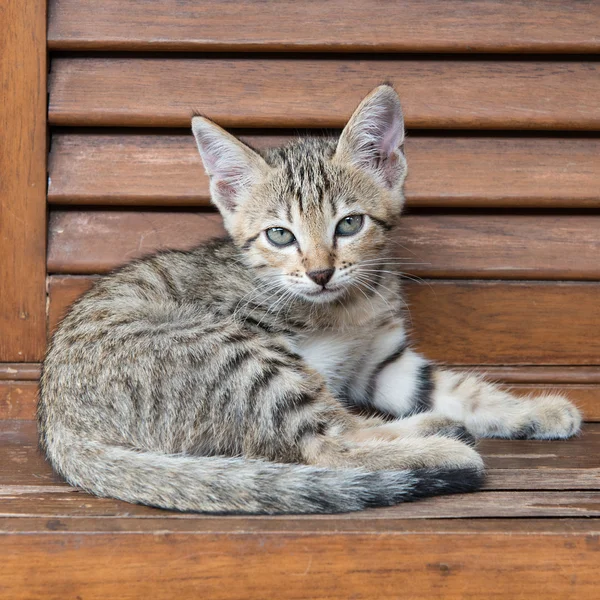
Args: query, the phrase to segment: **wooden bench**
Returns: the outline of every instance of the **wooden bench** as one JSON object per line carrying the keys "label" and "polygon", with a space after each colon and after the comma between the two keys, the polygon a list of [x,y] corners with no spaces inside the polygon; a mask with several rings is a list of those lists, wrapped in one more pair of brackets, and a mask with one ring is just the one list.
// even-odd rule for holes
{"label": "wooden bench", "polygon": [[[0,598],[208,598],[212,599],[269,598],[597,598],[600,565],[600,243],[600,4],[594,1],[406,0],[384,3],[375,0],[285,1],[174,0],[150,1],[6,0],[0,23],[0,116],[2,147],[0,154],[0,535],[3,545]],[[587,420],[581,438],[565,442],[487,441],[480,443],[490,474],[482,493],[444,497],[350,515],[302,517],[212,517],[169,512],[93,497],[68,487],[54,475],[38,451],[34,419],[37,385],[47,340],[67,308],[97,278],[129,260],[164,247],[185,248],[224,232],[219,216],[210,208],[207,183],[188,127],[192,111],[203,112],[259,147],[277,144],[294,135],[336,133],[363,95],[383,80],[394,82],[404,104],[408,129],[407,213],[396,236],[401,256],[414,258],[405,286],[415,342],[429,356],[460,369],[476,369],[524,394],[552,389],[564,392],[581,407]]]}

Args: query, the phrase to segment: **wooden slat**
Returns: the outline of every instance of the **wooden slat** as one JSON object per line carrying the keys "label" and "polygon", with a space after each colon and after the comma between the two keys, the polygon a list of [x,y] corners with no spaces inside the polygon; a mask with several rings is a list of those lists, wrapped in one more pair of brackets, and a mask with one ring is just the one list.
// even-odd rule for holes
{"label": "wooden slat", "polygon": [[[410,274],[425,277],[518,279],[543,279],[600,280],[600,216],[590,215],[586,216],[462,215],[443,214],[439,215],[405,215],[395,236],[398,243],[396,254],[406,260],[405,270]],[[48,272],[81,274],[106,272],[134,259],[162,248],[187,249],[209,238],[225,234],[219,215],[211,213],[107,211],[55,211],[51,214],[49,227]]]}
{"label": "wooden slat", "polygon": [[[455,519],[386,519],[360,518],[365,513],[355,514],[350,518],[331,517],[314,519],[310,517],[248,517],[225,516],[221,518],[204,517],[190,518],[174,518],[173,514],[165,511],[158,511],[164,516],[152,518],[122,517],[117,518],[73,517],[48,518],[32,516],[25,518],[0,517],[0,534],[65,532],[70,533],[134,533],[139,534],[157,532],[162,534],[181,533],[203,534],[207,533],[238,534],[276,534],[283,533],[304,535],[315,533],[323,534],[330,533],[354,534],[359,533],[443,534],[454,533],[472,535],[500,533],[506,535],[527,531],[531,535],[559,534],[563,533],[597,535],[600,528],[600,520],[592,517],[584,519],[571,518],[549,519],[528,518],[510,519],[503,518]],[[87,494],[79,493],[82,502],[89,498]],[[69,493],[67,487],[61,496]],[[45,495],[38,496],[41,502]],[[59,494],[56,489],[51,494]]]}
{"label": "wooden slat", "polygon": [[[596,491],[570,491],[482,492],[475,494],[437,497],[378,511],[371,511],[367,517],[373,519],[474,518],[495,518],[600,517],[600,492]],[[90,518],[99,517],[117,519],[121,517],[132,518],[160,518],[164,516],[164,511],[141,506],[136,506],[110,499],[97,499],[78,492],[48,491],[41,489],[36,492],[28,492],[25,486],[20,490],[8,489],[6,495],[0,486],[0,513],[3,517]],[[345,519],[350,520],[353,516],[347,515]]]}
{"label": "wooden slat", "polygon": [[9,419],[30,420],[35,418],[35,413],[37,402],[37,392],[38,384],[34,381],[0,381],[0,419]]}
{"label": "wooden slat", "polygon": [[79,596],[88,600],[112,598],[170,600],[174,598],[206,597],[212,600],[319,599],[375,598],[389,600],[404,596],[417,599],[443,598],[449,600],[468,598],[536,598],[540,595],[551,598],[592,600],[597,597],[598,535],[585,532],[531,535],[523,522],[522,531],[509,535],[503,533],[435,535],[388,532],[348,535],[340,532],[309,534],[282,533],[272,534],[173,534],[156,531],[148,534],[66,534],[61,532],[3,536],[4,564],[0,581],[7,598],[18,600],[37,598],[58,599]]}
{"label": "wooden slat", "polygon": [[408,126],[412,128],[488,128],[600,130],[600,63],[590,61],[412,60],[329,60],[240,58],[236,59],[172,58],[83,58],[54,58],[50,78],[49,122],[59,125],[189,126],[192,112],[203,113],[227,127],[341,127],[363,96],[383,80],[394,82],[400,91]]}
{"label": "wooden slat", "polygon": [[243,0],[233,3],[226,0],[182,0],[124,2],[107,0],[98,5],[72,0],[53,0],[50,4],[48,40],[51,50],[83,50],[275,51],[366,52],[599,52],[600,40],[595,24],[600,20],[598,4],[594,2],[569,2],[565,0],[510,2],[499,0],[478,0],[474,2],[435,0],[424,3],[417,0],[381,4],[375,0],[340,0],[302,3],[287,0],[271,6],[257,0]]}
{"label": "wooden slat", "polygon": [[545,384],[600,384],[600,366],[578,366],[570,367],[566,366],[552,367],[538,366],[534,367],[528,366],[488,366],[481,369],[482,373],[490,379],[513,384],[530,384],[534,383]]}
{"label": "wooden slat", "polygon": [[600,338],[589,333],[600,330],[600,305],[597,301],[600,285],[596,283],[490,282],[473,281],[469,282],[432,281],[427,285],[410,284],[405,286],[417,346],[431,358],[455,364],[542,364],[551,365],[600,364]]}
{"label": "wooden slat", "polygon": [[40,364],[36,363],[0,363],[0,380],[37,380],[40,376]]}
{"label": "wooden slat", "polygon": [[48,254],[48,272],[99,273],[108,271],[136,258],[151,253],[160,248],[188,249],[208,239],[225,234],[220,215],[216,213],[174,213],[119,211],[56,211],[50,216]]}
{"label": "wooden slat", "polygon": [[0,88],[1,92],[0,133],[2,147],[0,151],[0,361],[22,362],[39,360],[43,355],[45,344],[45,299],[44,288],[45,266],[46,170],[46,12],[44,3],[9,0],[2,3],[0,26]]}
{"label": "wooden slat", "polygon": [[[520,365],[524,364],[561,365],[600,364],[600,338],[589,334],[600,329],[600,306],[597,301],[600,283],[495,282],[430,280],[422,284],[406,282],[405,291],[410,308],[410,322],[417,347],[431,358],[453,365]],[[62,278],[50,286],[50,324],[52,328],[71,302],[92,284],[86,277],[76,280]],[[585,405],[591,400],[587,391],[581,390]]]}
{"label": "wooden slat", "polygon": [[[440,509],[437,516],[446,518],[465,516],[491,517],[506,516],[506,506],[494,506],[499,503],[505,505],[506,489],[525,492],[514,497],[522,516],[543,516],[550,516],[562,505],[566,511],[563,516],[573,515],[569,507],[589,500],[586,516],[595,514],[598,498],[583,491],[600,493],[600,465],[598,458],[600,447],[600,424],[586,424],[580,437],[564,441],[543,442],[539,441],[483,440],[477,445],[486,462],[487,474],[483,497],[477,499],[470,495],[453,496],[454,501],[435,499],[429,500],[419,509],[421,503],[361,512],[359,517],[366,520],[419,518],[436,516],[430,509],[438,503]],[[204,521],[208,516],[165,512],[114,501],[98,500],[82,492],[76,492],[55,475],[38,450],[36,425],[33,421],[0,420],[0,514],[7,517],[9,509],[31,516],[65,516],[70,513],[82,517],[96,516],[158,518],[199,518]],[[565,489],[582,491],[573,496],[571,503],[560,491]],[[26,497],[20,506],[18,498],[11,504],[7,504],[10,495]],[[43,495],[37,508],[33,507],[35,494]],[[527,494],[540,500],[539,507],[527,499]],[[359,515],[337,515],[336,520],[345,520]],[[61,494],[60,498],[50,499],[48,494]],[[534,495],[535,491],[555,493]],[[335,517],[318,517],[324,521]],[[73,505],[74,514],[67,507]],[[81,504],[76,505],[78,495]]]}
{"label": "wooden slat", "polygon": [[[600,138],[586,138],[426,136],[409,136],[406,145],[409,168],[406,193],[408,206],[560,207],[600,207]],[[57,134],[53,135],[49,164],[48,201],[55,204],[166,205],[209,205],[208,181],[191,135],[129,135],[111,134]],[[285,144],[291,138],[284,136],[241,136],[255,148]]]}

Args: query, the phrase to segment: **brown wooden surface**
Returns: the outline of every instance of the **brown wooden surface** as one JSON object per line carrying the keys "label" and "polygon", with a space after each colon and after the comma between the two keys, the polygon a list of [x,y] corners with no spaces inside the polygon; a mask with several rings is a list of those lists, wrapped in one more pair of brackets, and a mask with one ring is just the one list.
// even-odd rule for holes
{"label": "brown wooden surface", "polygon": [[0,363],[0,380],[37,380],[40,376],[40,364],[36,363]]}
{"label": "brown wooden surface", "polygon": [[58,125],[176,126],[189,127],[191,114],[199,112],[228,127],[341,127],[364,95],[383,81],[392,81],[398,87],[405,111],[407,125],[412,128],[491,128],[600,130],[600,63],[589,61],[540,60],[536,61],[404,59],[382,60],[223,58],[76,58],[53,58],[49,84],[50,94],[49,121]]}
{"label": "brown wooden surface", "polygon": [[45,343],[45,307],[44,284],[45,269],[46,163],[46,53],[45,43],[46,19],[44,3],[18,0],[9,0],[3,3],[0,14],[0,272],[0,361],[14,361],[18,362],[39,360],[43,354]]}
{"label": "brown wooden surface", "polygon": [[430,281],[426,284],[409,283],[405,287],[417,346],[431,358],[454,364],[545,364],[549,365],[600,364],[600,338],[592,333],[600,330],[600,305],[597,300],[600,288],[599,283],[544,282]]}
{"label": "brown wooden surface", "polygon": [[205,597],[215,600],[236,599],[336,599],[359,598],[398,599],[399,592],[412,598],[442,598],[449,600],[468,598],[544,597],[593,599],[597,597],[598,534],[568,533],[535,536],[524,531],[513,535],[495,534],[468,536],[461,534],[404,534],[390,533],[345,535],[340,533],[298,535],[284,532],[268,535],[242,534],[210,534],[206,535],[154,533],[147,535],[93,534],[65,535],[60,533],[4,536],[4,560],[4,589],[10,599],[82,597],[88,600],[111,598],[126,600],[145,598],[163,599]]}
{"label": "brown wooden surface", "polygon": [[[452,214],[404,215],[395,237],[397,244],[396,255],[405,260],[407,274],[425,277],[514,279],[543,279],[600,280],[600,216],[550,216]],[[187,249],[211,237],[225,234],[220,217],[214,213],[201,213],[153,211],[58,211],[51,212],[49,228],[48,272],[81,274],[107,272],[133,259],[163,248]]]}
{"label": "brown wooden surface", "polygon": [[[409,136],[406,145],[409,168],[406,193],[408,206],[554,207],[600,207],[600,138],[526,137]],[[55,204],[166,205],[209,205],[208,181],[191,135],[121,134],[114,131],[110,133],[78,134],[54,134],[49,161],[48,201]],[[260,135],[254,136],[242,135],[243,139],[255,147],[277,146],[288,142],[289,136]]]}
{"label": "brown wooden surface", "polygon": [[[468,494],[454,497],[454,502],[439,497],[422,502],[362,512],[358,515],[337,515],[338,520],[359,517],[366,520],[378,519],[435,517],[432,511],[437,504],[440,517],[449,518],[469,516],[486,517],[507,516],[506,490],[525,492],[515,496],[515,508],[521,511],[519,516],[550,516],[562,506],[569,512],[576,503],[590,516],[597,510],[597,502],[600,498],[600,424],[586,424],[580,437],[563,441],[480,440],[477,446],[486,463],[487,476],[484,488],[487,492],[480,498]],[[205,515],[175,513],[140,507],[112,500],[98,500],[82,492],[76,492],[56,476],[38,449],[35,423],[30,420],[0,420],[0,513],[6,516],[15,515],[14,510],[25,516],[93,516],[208,519]],[[61,494],[60,498],[43,499],[35,506],[35,494]],[[312,517],[296,517],[302,520],[331,520],[332,516]],[[580,490],[581,494],[573,494],[571,501],[560,490]],[[14,502],[5,503],[10,492],[15,495]],[[598,498],[584,492],[598,492]],[[19,504],[19,496],[23,496],[23,504]],[[73,514],[66,506],[73,506]]]}
{"label": "brown wooden surface", "polygon": [[0,381],[0,419],[34,419],[37,401],[37,391],[38,385],[36,381]]}
{"label": "brown wooden surface", "polygon": [[518,2],[498,0],[479,0],[472,2],[437,0],[425,2],[413,0],[383,4],[374,0],[339,0],[324,2],[299,2],[288,0],[271,5],[255,0],[244,0],[233,3],[226,0],[184,0],[121,2],[117,0],[105,0],[97,5],[76,0],[52,0],[50,4],[48,40],[50,49],[225,51],[258,51],[447,52],[599,52],[600,38],[596,25],[600,18],[599,5],[592,1],[566,2],[562,0]]}
{"label": "brown wooden surface", "polygon": [[[520,365],[524,364],[569,365],[600,364],[600,339],[590,333],[600,329],[600,306],[597,301],[600,288],[599,283],[584,283],[506,282],[427,280],[423,283],[406,282],[405,289],[410,309],[409,321],[417,347],[431,358],[453,365]],[[50,327],[54,327],[69,305],[92,284],[90,279],[51,278],[49,299]]]}
{"label": "brown wooden surface", "polygon": [[[556,367],[538,366],[487,366],[480,369],[487,378],[513,384],[530,384],[534,383],[549,384],[600,384],[600,366],[560,366]],[[474,364],[471,368],[477,368]],[[467,369],[471,367],[462,367]]]}

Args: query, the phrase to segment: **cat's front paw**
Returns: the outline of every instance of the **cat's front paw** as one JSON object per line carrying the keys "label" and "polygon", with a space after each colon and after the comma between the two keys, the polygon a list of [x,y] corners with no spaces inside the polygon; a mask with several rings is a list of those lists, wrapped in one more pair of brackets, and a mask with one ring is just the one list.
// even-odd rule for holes
{"label": "cat's front paw", "polygon": [[515,437],[523,439],[536,439],[545,440],[569,438],[579,433],[581,428],[582,418],[580,411],[564,397],[557,395],[550,395],[532,399],[531,420],[518,431]]}

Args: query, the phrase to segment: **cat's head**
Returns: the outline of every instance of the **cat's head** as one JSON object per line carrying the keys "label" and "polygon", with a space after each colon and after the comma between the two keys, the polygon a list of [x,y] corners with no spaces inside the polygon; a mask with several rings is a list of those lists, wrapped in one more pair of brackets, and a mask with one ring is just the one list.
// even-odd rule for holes
{"label": "cat's head", "polygon": [[193,117],[192,128],[204,166],[210,178],[211,198],[223,216],[225,227],[260,276],[280,289],[313,302],[327,302],[340,298],[369,278],[374,262],[387,246],[389,229],[393,226],[402,209],[406,161],[403,153],[404,125],[399,98],[391,86],[382,85],[369,94],[356,109],[338,140],[324,139],[305,139],[259,154],[204,117]]}

